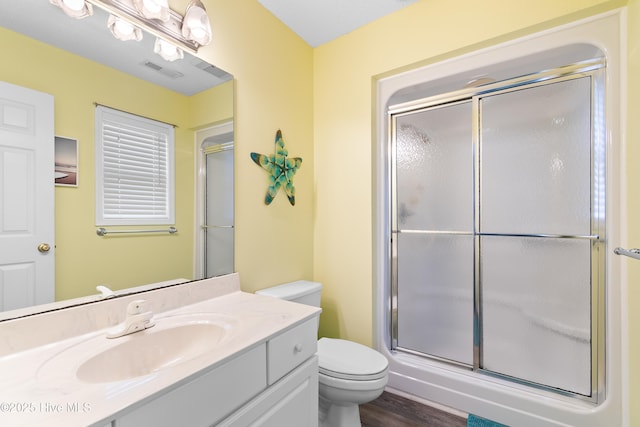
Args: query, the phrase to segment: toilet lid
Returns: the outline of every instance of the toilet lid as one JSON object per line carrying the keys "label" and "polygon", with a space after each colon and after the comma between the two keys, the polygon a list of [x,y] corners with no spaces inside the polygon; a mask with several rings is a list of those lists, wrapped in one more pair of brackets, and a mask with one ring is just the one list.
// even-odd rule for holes
{"label": "toilet lid", "polygon": [[382,378],[386,373],[388,366],[388,361],[382,354],[366,346],[350,341],[339,339],[321,338],[318,342],[319,373],[336,378],[358,380],[370,380]]}

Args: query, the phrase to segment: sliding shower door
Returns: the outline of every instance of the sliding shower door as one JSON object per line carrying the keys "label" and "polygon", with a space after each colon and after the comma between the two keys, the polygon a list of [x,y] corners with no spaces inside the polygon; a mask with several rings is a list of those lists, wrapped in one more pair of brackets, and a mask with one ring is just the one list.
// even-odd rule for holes
{"label": "sliding shower door", "polygon": [[234,269],[234,154],[233,134],[225,134],[210,141],[206,140],[202,147],[206,158],[205,218],[206,222],[202,227],[205,234],[205,253],[204,274],[206,278],[232,273]]}
{"label": "sliding shower door", "polygon": [[473,364],[474,222],[472,124],[470,118],[472,110],[472,102],[465,102],[428,109],[397,117],[395,152],[397,205],[396,209],[397,227],[396,239],[397,279],[397,345],[405,349],[465,364]]}
{"label": "sliding shower door", "polygon": [[586,71],[576,66],[573,72],[499,85],[430,99],[391,109],[392,149],[392,321],[393,349],[461,365],[478,372],[563,393],[594,399],[602,383],[604,347],[601,335],[604,271],[604,256],[599,248],[604,238],[604,141],[600,114],[602,102],[599,64]]}
{"label": "sliding shower door", "polygon": [[591,281],[592,226],[591,191],[591,78],[584,77],[490,96],[480,99],[481,132],[479,237],[482,328],[482,367],[490,371],[586,395],[591,393]]}

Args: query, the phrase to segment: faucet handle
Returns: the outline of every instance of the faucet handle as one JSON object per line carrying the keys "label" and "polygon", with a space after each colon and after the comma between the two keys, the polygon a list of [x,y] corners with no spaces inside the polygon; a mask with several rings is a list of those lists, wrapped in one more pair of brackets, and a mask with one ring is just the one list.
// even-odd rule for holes
{"label": "faucet handle", "polygon": [[98,285],[97,287],[96,285],[96,290],[100,292],[102,297],[105,298],[110,298],[115,296],[115,293],[105,285]]}
{"label": "faucet handle", "polygon": [[152,312],[147,310],[147,304],[146,300],[140,299],[129,302],[127,306],[127,315],[124,321],[114,329],[107,331],[106,338],[117,338],[155,326],[155,322],[152,320],[153,316]]}
{"label": "faucet handle", "polygon": [[142,299],[138,299],[140,300],[135,300],[131,302],[127,305],[127,314],[129,315],[133,315],[140,314],[147,310],[146,309],[147,304],[146,300]]}

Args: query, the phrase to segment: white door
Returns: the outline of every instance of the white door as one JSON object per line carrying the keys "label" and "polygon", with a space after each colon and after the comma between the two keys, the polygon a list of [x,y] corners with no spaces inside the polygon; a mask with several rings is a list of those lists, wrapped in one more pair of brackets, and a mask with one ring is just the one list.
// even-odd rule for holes
{"label": "white door", "polygon": [[54,128],[53,99],[50,95],[0,81],[0,310],[5,311],[54,301]]}

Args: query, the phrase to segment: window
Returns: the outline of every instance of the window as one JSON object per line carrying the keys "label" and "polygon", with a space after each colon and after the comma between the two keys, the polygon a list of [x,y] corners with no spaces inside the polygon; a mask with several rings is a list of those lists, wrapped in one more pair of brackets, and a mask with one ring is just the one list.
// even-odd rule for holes
{"label": "window", "polygon": [[175,223],[174,195],[174,129],[171,125],[97,105],[95,116],[96,129],[95,134],[96,160],[96,225],[151,225]]}

